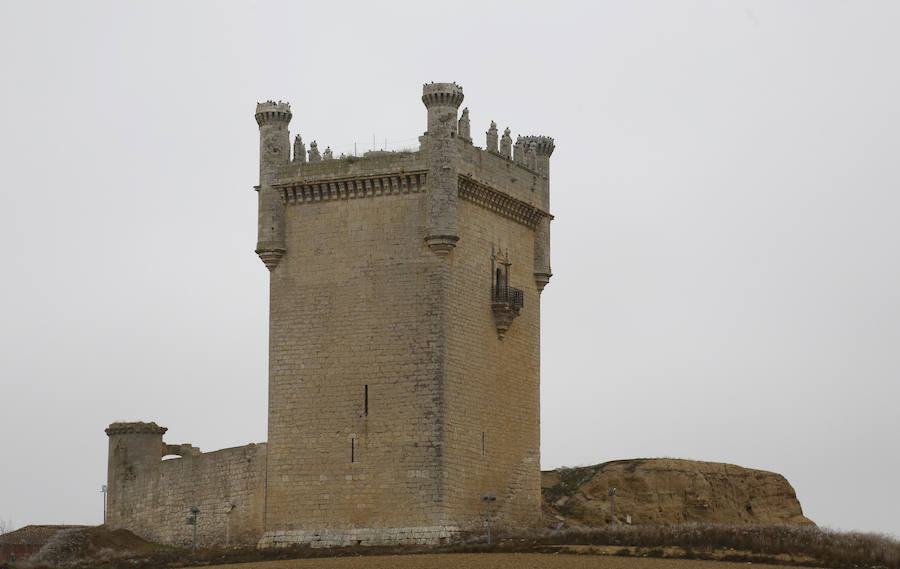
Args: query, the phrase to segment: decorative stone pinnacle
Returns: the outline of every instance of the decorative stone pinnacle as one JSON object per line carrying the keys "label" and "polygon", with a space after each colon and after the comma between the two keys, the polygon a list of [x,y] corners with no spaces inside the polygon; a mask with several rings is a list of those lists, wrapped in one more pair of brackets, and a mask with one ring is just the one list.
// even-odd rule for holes
{"label": "decorative stone pinnacle", "polygon": [[524,164],[525,160],[525,143],[522,136],[518,136],[515,143],[513,151],[514,161],[519,164]]}
{"label": "decorative stone pinnacle", "polygon": [[486,147],[488,151],[498,152],[498,139],[496,121],[491,121],[489,130],[486,133]]}
{"label": "decorative stone pinnacle", "polygon": [[512,139],[510,133],[510,129],[506,128],[501,139],[500,144],[500,154],[507,159],[511,158]]}
{"label": "decorative stone pinnacle", "polygon": [[428,108],[439,105],[450,106],[454,108],[458,108],[464,99],[463,88],[455,83],[432,83],[423,85],[423,91],[422,100],[424,105]]}
{"label": "decorative stone pinnacle", "polygon": [[306,162],[306,148],[301,136],[298,133],[295,138],[294,145],[293,162]]}
{"label": "decorative stone pinnacle", "polygon": [[470,125],[469,112],[468,108],[464,108],[461,116],[458,122],[458,132],[459,136],[463,139],[471,142],[470,129]]}
{"label": "decorative stone pinnacle", "polygon": [[309,150],[308,155],[309,162],[313,162],[321,160],[321,157],[318,148],[317,142],[315,140],[311,142]]}

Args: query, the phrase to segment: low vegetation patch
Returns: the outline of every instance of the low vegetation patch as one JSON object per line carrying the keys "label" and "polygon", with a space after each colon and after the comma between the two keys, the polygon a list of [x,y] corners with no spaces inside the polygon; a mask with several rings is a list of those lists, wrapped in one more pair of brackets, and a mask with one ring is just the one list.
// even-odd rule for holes
{"label": "low vegetation patch", "polygon": [[839,532],[807,526],[685,525],[676,526],[617,526],[598,528],[572,528],[513,534],[498,532],[494,543],[488,546],[482,534],[469,534],[452,544],[437,547],[415,546],[319,548],[297,547],[261,550],[252,547],[199,549],[195,555],[188,549],[136,544],[126,540],[128,547],[140,546],[140,551],[115,551],[115,545],[98,535],[93,539],[107,547],[82,549],[84,557],[65,559],[61,556],[53,560],[40,556],[31,563],[11,565],[0,564],[0,569],[61,567],[95,569],[171,568],[279,560],[356,556],[403,555],[431,553],[535,553],[689,559],[762,563],[799,566],[843,568],[900,569],[900,541],[882,535],[850,532]]}
{"label": "low vegetation patch", "polygon": [[[534,534],[529,539],[534,545],[586,545],[629,546],[642,548],[641,555],[658,556],[659,548],[678,547],[684,552],[679,557],[732,560],[746,560],[747,555],[783,564],[788,563],[834,567],[876,567],[890,569],[900,569],[900,541],[878,534],[851,532],[841,532],[809,526],[699,525],[683,525],[608,526],[600,528],[569,528],[557,531],[548,530]],[[728,552],[733,552],[734,558],[730,559]]]}

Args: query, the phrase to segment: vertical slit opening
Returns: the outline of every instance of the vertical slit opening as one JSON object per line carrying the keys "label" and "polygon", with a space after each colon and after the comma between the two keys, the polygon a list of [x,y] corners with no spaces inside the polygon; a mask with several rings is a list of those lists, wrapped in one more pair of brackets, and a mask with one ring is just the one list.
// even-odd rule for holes
{"label": "vertical slit opening", "polygon": [[356,461],[355,460],[355,439],[351,437],[351,463]]}
{"label": "vertical slit opening", "polygon": [[364,416],[368,416],[369,406],[369,387],[367,383],[364,388]]}

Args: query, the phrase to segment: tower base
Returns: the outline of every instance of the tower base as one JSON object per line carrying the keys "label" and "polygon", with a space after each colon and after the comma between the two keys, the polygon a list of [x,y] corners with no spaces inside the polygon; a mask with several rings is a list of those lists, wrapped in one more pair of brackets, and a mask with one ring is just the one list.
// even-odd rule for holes
{"label": "tower base", "polygon": [[384,528],[367,528],[267,531],[258,543],[258,548],[286,547],[296,545],[308,545],[312,547],[332,547],[358,545],[380,546],[387,545],[437,545],[449,542],[458,537],[460,530],[454,526],[420,526],[416,527]]}

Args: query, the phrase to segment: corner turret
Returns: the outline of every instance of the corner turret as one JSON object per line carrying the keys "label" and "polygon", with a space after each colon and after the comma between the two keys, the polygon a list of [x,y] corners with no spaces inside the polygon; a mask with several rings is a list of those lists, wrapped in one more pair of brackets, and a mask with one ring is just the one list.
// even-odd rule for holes
{"label": "corner turret", "polygon": [[457,222],[457,206],[458,194],[457,171],[458,151],[456,141],[458,129],[457,111],[464,97],[462,88],[455,83],[431,83],[423,86],[422,102],[426,107],[428,115],[428,129],[423,140],[428,151],[429,171],[427,178],[428,187],[425,242],[436,255],[444,257],[454,248],[459,238]]}
{"label": "corner turret", "polygon": [[134,510],[137,499],[151,495],[157,486],[159,475],[159,468],[164,452],[162,437],[167,430],[153,422],[117,422],[109,425],[105,431],[109,438],[107,493],[107,524],[112,528],[116,528],[134,517]]}
{"label": "corner turret", "polygon": [[289,162],[290,156],[290,140],[288,127],[292,116],[289,103],[269,101],[257,104],[255,116],[260,132],[260,178],[258,190],[258,239],[256,252],[269,270],[274,270],[285,251],[283,219],[283,205],[279,194],[272,186],[277,168]]}
{"label": "corner turret", "polygon": [[422,102],[426,107],[428,112],[427,133],[435,136],[443,136],[449,133],[449,137],[455,137],[458,129],[457,112],[464,98],[463,89],[455,83],[430,83],[423,86]]}
{"label": "corner turret", "polygon": [[[527,146],[534,156],[534,169],[540,174],[542,207],[549,212],[549,160],[555,148],[554,139],[546,136],[527,136],[521,138],[522,146]],[[550,264],[550,217],[543,217],[535,229],[534,256],[534,278],[539,292],[543,290],[552,275]]]}

